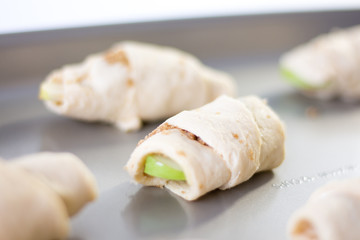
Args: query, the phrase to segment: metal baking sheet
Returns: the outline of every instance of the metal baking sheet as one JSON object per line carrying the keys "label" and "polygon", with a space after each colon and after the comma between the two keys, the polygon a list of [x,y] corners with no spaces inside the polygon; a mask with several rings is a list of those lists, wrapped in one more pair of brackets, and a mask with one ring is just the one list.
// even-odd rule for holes
{"label": "metal baking sheet", "polygon": [[[345,27],[358,24],[360,11],[326,12],[231,17],[134,24],[7,35],[0,35],[0,156],[7,158],[40,151],[69,151],[79,156],[94,174],[98,181],[100,193],[98,200],[86,206],[72,221],[70,240],[127,239],[286,239],[286,226],[288,218],[294,210],[301,206],[315,189],[329,181],[360,175],[360,103],[320,102],[305,98],[284,82],[278,74],[277,61],[280,54],[292,47],[334,27]],[[269,104],[280,116],[287,126],[286,158],[283,164],[274,170],[257,174],[247,182],[226,191],[216,190],[193,202],[188,202],[163,189],[133,185],[123,168],[137,142],[161,122],[148,124],[141,130],[134,133],[123,133],[106,124],[80,122],[55,115],[47,111],[37,97],[38,85],[49,71],[64,64],[82,60],[87,54],[105,49],[113,43],[125,39],[133,39],[178,47],[197,55],[205,63],[234,75],[238,85],[238,95],[256,94],[267,99]]]}

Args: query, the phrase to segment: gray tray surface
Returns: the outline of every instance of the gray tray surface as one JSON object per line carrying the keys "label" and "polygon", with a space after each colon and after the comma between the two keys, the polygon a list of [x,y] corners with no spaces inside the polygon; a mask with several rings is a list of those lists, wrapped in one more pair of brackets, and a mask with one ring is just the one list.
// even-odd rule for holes
{"label": "gray tray surface", "polygon": [[[88,205],[72,221],[71,240],[125,239],[286,239],[286,227],[287,221],[292,212],[303,204],[314,190],[329,181],[360,175],[360,103],[343,103],[338,101],[320,102],[305,98],[284,82],[278,74],[277,61],[281,52],[278,48],[276,51],[265,51],[251,55],[223,54],[218,58],[215,52],[201,55],[204,62],[234,75],[238,85],[238,95],[256,94],[267,99],[269,104],[285,122],[287,131],[286,148],[286,158],[283,164],[275,170],[257,174],[248,181],[232,189],[224,191],[216,190],[194,202],[188,202],[165,190],[151,187],[143,187],[133,184],[123,168],[137,142],[157,126],[160,122],[148,124],[141,130],[135,133],[123,133],[106,124],[81,122],[54,115],[46,110],[42,103],[37,99],[38,86],[48,71],[47,67],[33,72],[25,69],[23,73],[18,73],[13,69],[1,72],[0,99],[0,154],[4,159],[39,151],[69,151],[79,156],[94,174],[98,181],[100,195],[97,201]],[[307,114],[310,108],[318,111],[316,116]],[[341,24],[352,23],[351,17]],[[315,30],[309,27],[311,33],[304,33],[310,36]],[[330,14],[321,19],[332,19]],[[356,16],[353,12],[343,16]],[[9,59],[1,67],[8,66]],[[0,46],[0,51],[8,51]]]}

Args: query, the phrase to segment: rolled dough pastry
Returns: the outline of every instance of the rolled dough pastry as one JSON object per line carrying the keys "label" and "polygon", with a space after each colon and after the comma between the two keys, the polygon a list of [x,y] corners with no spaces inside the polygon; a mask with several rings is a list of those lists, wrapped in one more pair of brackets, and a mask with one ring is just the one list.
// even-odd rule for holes
{"label": "rolled dough pastry", "polygon": [[[263,100],[253,96],[236,99],[226,96],[221,96],[214,101],[200,108],[189,111],[184,111],[168,119],[138,144],[126,165],[126,169],[135,181],[144,185],[165,187],[187,200],[194,200],[208,192],[217,188],[224,189],[233,187],[249,179],[254,173],[274,168],[280,165],[284,158],[284,127],[278,116],[269,108]],[[145,160],[148,155],[164,155],[179,165],[185,174],[187,181],[177,181],[154,177],[144,173]]]}
{"label": "rolled dough pastry", "polygon": [[8,161],[0,160],[0,189],[1,193],[0,202],[0,239],[17,240],[39,240],[64,239],[68,236],[69,230],[69,217],[73,215],[81,209],[86,203],[95,199],[97,195],[96,184],[92,175],[83,163],[78,158],[71,154],[67,153],[39,153]]}
{"label": "rolled dough pastry", "polygon": [[196,108],[215,99],[218,95],[227,94],[232,96],[236,93],[233,79],[226,74],[206,67],[197,59],[193,56],[177,49],[136,42],[121,42],[106,52],[92,55],[86,58],[83,63],[65,66],[61,70],[56,70],[50,74],[42,85],[40,96],[45,102],[47,107],[56,113],[79,119],[90,121],[104,121],[114,124],[123,131],[137,130],[141,127],[142,121],[152,121],[167,118],[183,110]]}
{"label": "rolled dough pastry", "polygon": [[288,229],[289,237],[294,240],[345,240],[343,239],[352,240],[360,239],[360,178],[355,178],[341,181],[333,182],[319,189],[312,194],[306,205],[296,211],[292,216],[288,225]]}
{"label": "rolled dough pastry", "polygon": [[285,77],[301,90],[305,95],[321,99],[329,99],[339,97],[346,101],[355,101],[360,100],[360,26],[356,26],[351,28],[341,30],[337,30],[318,37],[307,43],[297,47],[282,56],[280,60],[280,65]]}

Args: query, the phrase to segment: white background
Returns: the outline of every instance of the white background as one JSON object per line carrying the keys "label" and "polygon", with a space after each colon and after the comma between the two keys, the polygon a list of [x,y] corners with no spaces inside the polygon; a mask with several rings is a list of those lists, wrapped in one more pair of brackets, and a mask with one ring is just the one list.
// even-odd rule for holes
{"label": "white background", "polygon": [[300,1],[284,0],[214,0],[191,0],[179,0],[175,1],[167,0],[104,0],[100,1],[82,0],[0,0],[0,34],[28,31],[73,27],[88,26],[147,21],[197,17],[216,16],[248,14],[255,14],[279,12],[313,11],[320,10],[343,9],[360,9],[360,0],[304,0]]}

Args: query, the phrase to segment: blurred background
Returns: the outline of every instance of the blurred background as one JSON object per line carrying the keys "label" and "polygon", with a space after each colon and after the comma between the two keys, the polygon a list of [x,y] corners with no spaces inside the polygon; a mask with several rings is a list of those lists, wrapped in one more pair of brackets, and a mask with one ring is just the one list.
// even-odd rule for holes
{"label": "blurred background", "polygon": [[149,21],[220,16],[257,14],[271,13],[292,12],[328,10],[354,9],[360,7],[360,1],[354,0],[305,0],[299,1],[277,0],[246,0],[242,1],[232,0],[225,1],[221,0],[206,1],[204,0],[191,1],[189,0],[177,1],[155,0],[151,1],[141,0],[121,1],[113,0],[91,1],[85,0],[66,0],[58,1],[36,0],[15,0],[9,1],[5,0],[1,0],[0,19],[0,34],[8,33],[76,27],[91,26]]}
{"label": "blurred background", "polygon": [[281,53],[318,35],[329,31],[334,28],[348,27],[359,23],[360,1],[352,0],[307,0],[299,1],[275,0],[271,1],[263,0],[227,1],[219,0],[207,1],[201,0],[195,1],[137,0],[127,1],[105,0],[100,1],[70,0],[55,1],[37,0],[16,0],[10,1],[0,0],[0,79],[3,84],[10,85],[19,83],[23,81],[35,83],[42,79],[52,70],[66,64],[82,61],[89,54],[105,50],[118,41],[133,40],[171,46],[178,48],[191,53],[207,64],[228,71],[229,62],[237,66],[249,63],[253,59],[265,59],[269,56],[275,61]]}

